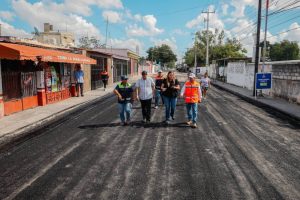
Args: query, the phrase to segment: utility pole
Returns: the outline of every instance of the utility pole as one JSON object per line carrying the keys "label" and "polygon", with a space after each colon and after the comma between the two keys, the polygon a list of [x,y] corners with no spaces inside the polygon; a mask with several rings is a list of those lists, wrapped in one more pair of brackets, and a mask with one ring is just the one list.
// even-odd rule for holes
{"label": "utility pole", "polygon": [[196,44],[197,38],[197,32],[195,33],[194,44],[194,60],[195,58],[194,62],[195,74],[197,77],[197,42]]}
{"label": "utility pole", "polygon": [[258,72],[259,58],[259,51],[260,37],[261,21],[261,14],[262,4],[262,0],[259,0],[258,5],[258,10],[257,27],[256,44],[255,61],[254,79],[253,94],[253,96],[256,96],[256,73]]}
{"label": "utility pole", "polygon": [[106,35],[105,44],[105,48],[107,48],[107,42],[108,28],[108,18],[107,16],[106,23]]}
{"label": "utility pole", "polygon": [[207,34],[206,38],[207,36],[206,41],[206,47],[207,45],[206,50],[206,66],[208,70],[209,64],[209,16],[210,14],[214,14],[215,12],[214,10],[213,12],[208,10],[209,11],[204,11],[201,13],[205,13],[207,14],[207,18],[206,20],[207,24],[206,29],[206,36]]}
{"label": "utility pole", "polygon": [[266,59],[266,54],[267,42],[267,38],[268,22],[268,16],[269,4],[269,0],[266,0],[266,7],[265,22],[265,29],[264,40],[263,55],[263,59],[262,72],[264,72],[265,65]]}

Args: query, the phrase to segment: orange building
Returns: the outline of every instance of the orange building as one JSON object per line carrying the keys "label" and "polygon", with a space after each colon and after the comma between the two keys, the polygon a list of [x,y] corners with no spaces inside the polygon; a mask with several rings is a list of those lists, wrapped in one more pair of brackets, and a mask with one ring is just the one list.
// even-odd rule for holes
{"label": "orange building", "polygon": [[7,115],[38,106],[42,106],[60,101],[70,97],[72,90],[73,73],[75,66],[79,64],[84,65],[96,64],[95,60],[83,55],[57,50],[28,46],[20,44],[0,42],[0,116]]}

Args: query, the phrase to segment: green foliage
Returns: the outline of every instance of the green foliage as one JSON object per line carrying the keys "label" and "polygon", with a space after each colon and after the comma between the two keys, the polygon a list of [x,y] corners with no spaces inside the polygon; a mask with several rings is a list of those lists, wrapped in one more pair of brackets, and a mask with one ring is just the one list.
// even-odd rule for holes
{"label": "green foliage", "polygon": [[197,66],[201,66],[205,65],[206,59],[206,53],[207,35],[208,35],[210,47],[209,45],[209,60],[211,61],[217,59],[235,57],[245,57],[245,53],[247,53],[246,49],[244,49],[239,41],[235,38],[231,39],[226,39],[225,41],[225,34],[223,30],[221,32],[217,29],[216,28],[214,32],[210,31],[206,31],[198,32],[196,34],[196,41],[193,47],[192,48],[187,50],[184,57],[185,61],[188,66],[194,66],[195,57],[195,53],[196,51],[197,59]]}
{"label": "green foliage", "polygon": [[299,59],[299,47],[297,43],[298,42],[287,41],[289,40],[284,40],[279,43],[271,44],[270,47],[270,57],[272,61],[290,60],[294,60]]}
{"label": "green foliage", "polygon": [[175,67],[175,62],[177,61],[177,57],[176,56],[170,47],[171,46],[165,45],[167,44],[163,44],[160,46],[150,47],[147,51],[147,59],[153,61],[157,63],[161,62],[161,65],[165,65],[165,64],[169,66]]}
{"label": "green foliage", "polygon": [[96,39],[98,38],[92,37],[84,36],[80,38],[79,39],[79,48],[99,48],[104,46],[102,44],[101,46],[100,40]]}

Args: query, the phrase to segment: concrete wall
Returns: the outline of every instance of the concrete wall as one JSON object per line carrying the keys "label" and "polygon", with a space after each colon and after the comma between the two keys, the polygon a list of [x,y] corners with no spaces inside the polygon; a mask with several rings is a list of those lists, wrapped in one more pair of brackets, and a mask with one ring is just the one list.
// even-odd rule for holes
{"label": "concrete wall", "polygon": [[300,104],[300,63],[296,63],[298,64],[275,64],[271,67],[273,67],[273,87],[272,94],[275,96],[283,98],[288,100],[292,102],[296,102],[296,103]]}
{"label": "concrete wall", "polygon": [[82,69],[84,72],[84,92],[90,91],[91,89],[91,65],[82,65]]}
{"label": "concrete wall", "polygon": [[209,68],[208,69],[208,73],[210,78],[216,79],[217,75],[216,77],[216,64],[210,64]]}

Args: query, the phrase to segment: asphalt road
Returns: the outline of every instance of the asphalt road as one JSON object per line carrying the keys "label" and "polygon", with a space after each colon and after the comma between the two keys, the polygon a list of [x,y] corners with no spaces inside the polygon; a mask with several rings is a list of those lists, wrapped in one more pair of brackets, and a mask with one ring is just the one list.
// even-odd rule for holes
{"label": "asphalt road", "polygon": [[152,122],[149,126],[141,123],[141,110],[138,103],[134,104],[133,115],[133,122],[131,126],[120,126],[118,116],[117,105],[115,97],[109,98],[94,105],[74,116],[70,116],[67,120],[46,129],[39,134],[19,144],[0,154],[0,199],[134,199],[202,199],[206,200],[213,199],[300,199],[300,128],[290,124],[290,123],[225,92],[212,88],[209,92],[209,96],[199,107],[199,121],[197,129],[193,129],[185,125],[185,109],[182,99],[178,103],[175,121],[167,127],[163,123],[165,110],[161,107],[153,112]]}

